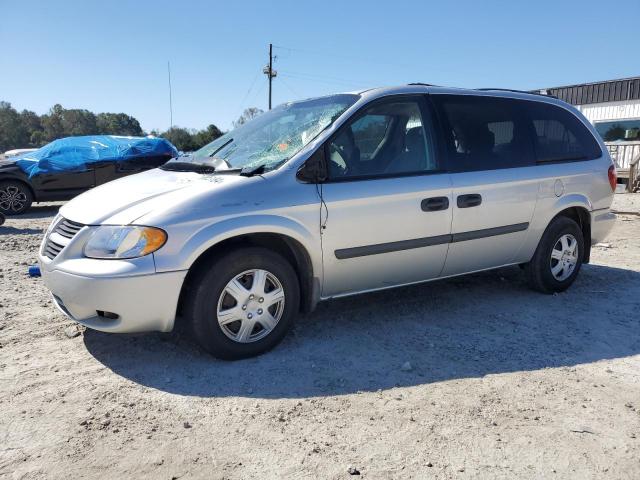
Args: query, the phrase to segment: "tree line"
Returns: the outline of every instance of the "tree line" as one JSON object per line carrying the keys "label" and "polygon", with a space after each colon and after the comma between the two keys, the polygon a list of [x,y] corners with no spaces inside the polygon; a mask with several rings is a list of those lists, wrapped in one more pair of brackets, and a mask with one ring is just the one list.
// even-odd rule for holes
{"label": "tree line", "polygon": [[[124,113],[96,113],[83,109],[66,109],[57,103],[45,115],[39,115],[26,109],[19,112],[8,102],[0,101],[0,153],[17,148],[38,148],[56,139],[71,136],[109,134],[107,135],[146,136],[137,119]],[[202,130],[188,129],[174,126],[163,132],[151,131],[151,135],[165,138],[175,145],[178,150],[186,152],[196,150],[224,134],[217,126],[211,124]],[[233,125],[237,127],[263,111],[255,108],[248,108]]]}

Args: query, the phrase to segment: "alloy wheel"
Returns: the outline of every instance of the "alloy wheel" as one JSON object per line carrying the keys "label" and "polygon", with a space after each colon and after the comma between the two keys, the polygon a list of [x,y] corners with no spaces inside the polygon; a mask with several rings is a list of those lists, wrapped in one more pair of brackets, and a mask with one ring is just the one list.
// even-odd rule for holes
{"label": "alloy wheel", "polygon": [[0,191],[0,209],[9,212],[17,213],[23,210],[27,202],[27,194],[17,186],[13,185],[9,185]]}

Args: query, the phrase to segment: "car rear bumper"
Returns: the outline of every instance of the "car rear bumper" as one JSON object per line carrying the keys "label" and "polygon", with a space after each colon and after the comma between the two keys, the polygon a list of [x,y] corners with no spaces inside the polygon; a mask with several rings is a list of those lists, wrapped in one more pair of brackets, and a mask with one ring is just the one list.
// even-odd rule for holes
{"label": "car rear bumper", "polygon": [[169,332],[173,327],[179,297],[186,271],[181,271],[121,277],[93,277],[74,274],[55,269],[51,270],[42,269],[43,280],[52,293],[57,307],[70,318],[90,328],[106,332],[123,333],[151,331]]}
{"label": "car rear bumper", "polygon": [[603,241],[608,235],[614,226],[617,216],[607,208],[607,209],[594,210],[590,213],[591,217],[591,241],[592,245]]}

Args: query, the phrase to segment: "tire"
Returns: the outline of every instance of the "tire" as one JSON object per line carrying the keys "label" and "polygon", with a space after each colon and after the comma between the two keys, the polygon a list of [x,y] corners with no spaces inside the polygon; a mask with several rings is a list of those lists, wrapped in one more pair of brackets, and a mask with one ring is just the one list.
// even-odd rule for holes
{"label": "tire", "polygon": [[[580,270],[583,260],[585,251],[583,234],[579,225],[572,219],[561,216],[554,219],[549,225],[542,236],[532,260],[525,267],[525,272],[529,285],[534,289],[543,293],[555,293],[564,291],[572,285]],[[576,242],[573,248],[572,239]]]}
{"label": "tire", "polygon": [[300,298],[298,278],[292,266],[284,258],[270,250],[258,247],[250,247],[234,250],[211,262],[198,270],[190,281],[185,299],[185,319],[190,325],[195,340],[209,353],[220,359],[232,360],[256,356],[273,348],[282,340],[290,329],[299,310]]}
{"label": "tire", "polygon": [[15,215],[23,213],[29,209],[33,201],[33,196],[28,186],[20,181],[7,180],[0,182],[0,212],[7,216],[11,215]]}

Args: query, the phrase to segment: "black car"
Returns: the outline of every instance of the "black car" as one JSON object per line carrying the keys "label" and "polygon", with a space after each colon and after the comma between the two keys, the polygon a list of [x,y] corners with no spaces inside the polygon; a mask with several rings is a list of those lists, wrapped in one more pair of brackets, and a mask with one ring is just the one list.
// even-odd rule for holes
{"label": "black car", "polygon": [[89,189],[115,179],[161,166],[179,153],[168,140],[155,138],[104,136],[68,137],[55,141],[34,152],[9,160],[0,161],[0,214],[13,215],[25,212],[33,202],[68,200]]}

